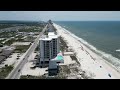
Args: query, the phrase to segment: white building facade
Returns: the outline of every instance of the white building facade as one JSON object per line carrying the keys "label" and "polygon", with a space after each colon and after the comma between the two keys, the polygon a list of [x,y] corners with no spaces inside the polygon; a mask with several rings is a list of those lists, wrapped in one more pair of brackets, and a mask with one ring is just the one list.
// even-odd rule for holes
{"label": "white building facade", "polygon": [[40,49],[40,66],[44,67],[45,64],[45,66],[49,64],[49,61],[56,57],[60,50],[59,46],[60,48],[59,43],[59,36],[54,34],[54,32],[49,32],[47,36],[42,36],[39,41]]}

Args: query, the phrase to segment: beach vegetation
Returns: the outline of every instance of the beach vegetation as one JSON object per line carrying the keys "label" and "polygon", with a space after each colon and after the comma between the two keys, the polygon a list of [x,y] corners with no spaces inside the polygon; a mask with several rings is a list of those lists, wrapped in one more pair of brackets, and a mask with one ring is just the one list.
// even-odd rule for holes
{"label": "beach vegetation", "polygon": [[63,39],[64,38],[60,37],[60,49],[63,53],[66,49],[67,50],[68,47],[66,43]]}
{"label": "beach vegetation", "polygon": [[38,45],[35,50],[35,51],[39,51],[40,50],[39,45]]}
{"label": "beach vegetation", "polygon": [[76,57],[75,55],[70,55],[71,59],[76,61],[78,65],[79,63],[80,65],[80,63]]}
{"label": "beach vegetation", "polygon": [[27,28],[20,29],[17,31],[22,32],[41,32],[43,28],[37,27],[31,26],[33,27]]}
{"label": "beach vegetation", "polygon": [[8,65],[10,66],[6,65],[5,66],[5,67],[0,68],[0,79],[5,79],[8,74],[13,70],[13,65]]}
{"label": "beach vegetation", "polygon": [[19,78],[22,79],[65,79],[66,77],[61,75],[53,76],[48,76],[44,75],[38,76],[27,75],[23,75]]}
{"label": "beach vegetation", "polygon": [[13,25],[7,24],[0,24],[0,29],[9,28],[9,27],[13,27]]}
{"label": "beach vegetation", "polygon": [[29,45],[20,45],[16,46],[16,48],[14,52],[21,53],[27,52],[25,51],[29,49],[28,48],[31,46]]}
{"label": "beach vegetation", "polygon": [[12,43],[16,41],[15,38],[13,38],[9,40],[4,43],[4,44],[10,46],[8,45],[14,44]]}

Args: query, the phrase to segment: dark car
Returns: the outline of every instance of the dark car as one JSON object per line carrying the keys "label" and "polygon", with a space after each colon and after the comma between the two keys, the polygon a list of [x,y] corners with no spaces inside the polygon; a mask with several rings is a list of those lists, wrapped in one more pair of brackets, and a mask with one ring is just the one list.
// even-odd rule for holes
{"label": "dark car", "polygon": [[18,58],[20,57],[16,58],[16,59],[20,59]]}
{"label": "dark car", "polygon": [[20,69],[17,71],[20,72]]}
{"label": "dark car", "polygon": [[110,76],[112,75],[108,74],[109,77],[112,77]]}

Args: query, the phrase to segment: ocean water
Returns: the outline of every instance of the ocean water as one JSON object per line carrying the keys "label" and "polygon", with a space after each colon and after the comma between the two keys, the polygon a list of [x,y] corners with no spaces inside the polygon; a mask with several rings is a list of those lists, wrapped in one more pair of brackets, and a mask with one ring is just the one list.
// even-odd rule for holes
{"label": "ocean water", "polygon": [[[102,55],[100,56],[105,56],[106,59],[106,57],[110,60],[108,61],[112,61],[115,65],[116,63],[116,66],[120,66],[120,21],[60,21],[58,22],[54,22],[57,24],[63,27],[67,30],[71,32],[80,38],[82,38],[84,40],[90,45],[97,49],[98,53]],[[96,50],[91,47],[91,50],[92,48],[94,52]]]}

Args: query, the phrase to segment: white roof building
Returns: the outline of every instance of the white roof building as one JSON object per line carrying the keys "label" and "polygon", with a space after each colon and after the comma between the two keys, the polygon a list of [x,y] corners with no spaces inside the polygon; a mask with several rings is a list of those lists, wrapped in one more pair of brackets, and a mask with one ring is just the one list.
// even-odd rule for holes
{"label": "white roof building", "polygon": [[49,32],[48,35],[43,35],[40,39],[39,41],[40,45],[40,66],[44,64],[45,66],[44,62],[45,63],[49,64],[49,61],[54,58],[56,57],[60,50],[59,49],[59,37],[57,34],[56,36],[54,32]]}

